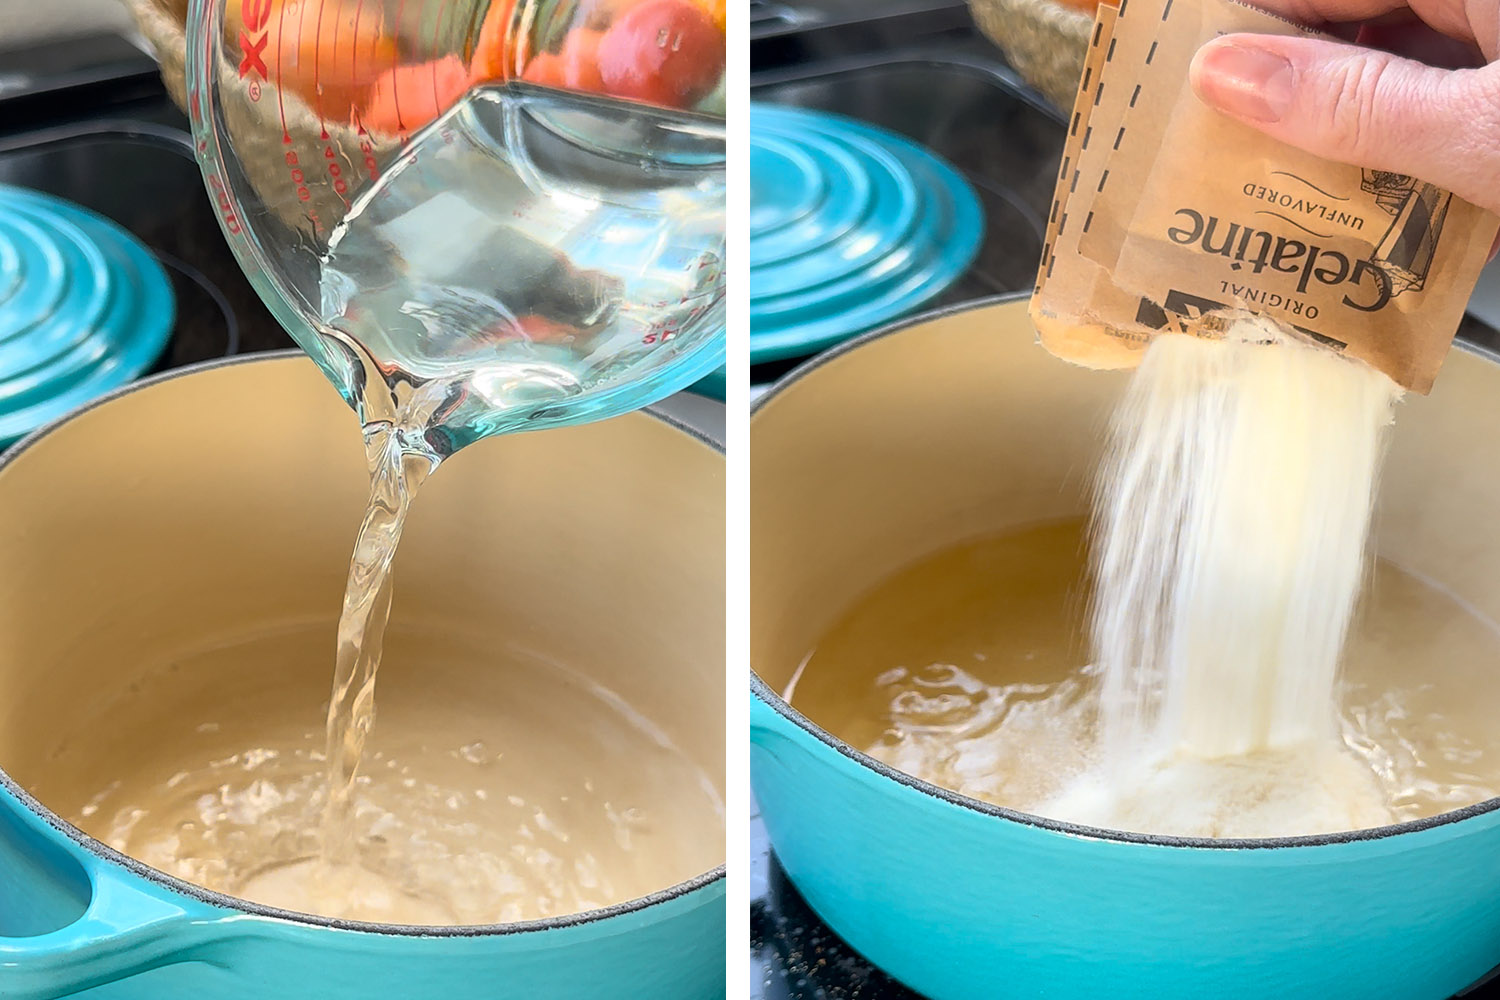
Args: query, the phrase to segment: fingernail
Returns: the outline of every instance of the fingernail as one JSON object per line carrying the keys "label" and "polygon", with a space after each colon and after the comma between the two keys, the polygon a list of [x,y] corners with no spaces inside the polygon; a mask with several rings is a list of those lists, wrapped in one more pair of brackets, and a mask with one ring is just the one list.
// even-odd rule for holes
{"label": "fingernail", "polygon": [[1200,53],[1195,80],[1200,97],[1222,111],[1259,122],[1275,122],[1281,119],[1291,105],[1293,69],[1289,61],[1276,53],[1237,43],[1227,44],[1211,44]]}

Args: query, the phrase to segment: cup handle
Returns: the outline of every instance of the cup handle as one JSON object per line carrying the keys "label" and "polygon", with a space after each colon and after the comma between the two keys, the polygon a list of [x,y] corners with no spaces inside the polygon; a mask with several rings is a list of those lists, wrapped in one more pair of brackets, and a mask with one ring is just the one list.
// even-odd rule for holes
{"label": "cup handle", "polygon": [[85,912],[71,924],[37,936],[0,938],[0,982],[6,984],[2,995],[17,1000],[49,1000],[115,981],[159,966],[182,961],[199,936],[191,931],[218,922],[212,918],[196,919],[184,905],[144,891],[126,881],[131,876],[104,864],[85,864],[92,892]]}

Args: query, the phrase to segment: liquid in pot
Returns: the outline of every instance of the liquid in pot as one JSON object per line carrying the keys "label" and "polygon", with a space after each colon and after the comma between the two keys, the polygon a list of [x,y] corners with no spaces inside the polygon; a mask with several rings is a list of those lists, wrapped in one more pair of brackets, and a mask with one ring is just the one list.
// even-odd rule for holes
{"label": "liquid in pot", "polygon": [[325,777],[324,732],[309,691],[326,690],[327,626],[304,625],[183,654],[128,687],[111,710],[109,731],[91,729],[62,736],[31,790],[82,830],[149,865],[207,888],[296,911],[381,922],[432,925],[492,923],[557,916],[630,900],[699,875],[722,860],[723,802],[710,776],[647,717],[591,678],[522,648],[503,649],[444,630],[393,629],[387,636],[379,725],[371,733],[352,799],[356,852],[351,865],[311,877],[316,864]]}
{"label": "liquid in pot", "polygon": [[[1088,596],[1084,531],[1080,520],[1036,525],[940,551],[890,576],[846,610],[806,656],[785,693],[794,706],[831,733],[900,770],[977,799],[1055,818],[1091,822],[1088,804],[1063,794],[1096,765],[1097,674],[1089,665],[1084,627]],[[1326,746],[1206,760],[1191,768],[1176,768],[1124,806],[1121,827],[1143,833],[1251,837],[1311,834],[1349,828],[1343,817],[1358,815],[1360,827],[1427,817],[1492,798],[1500,787],[1500,750],[1492,723],[1500,701],[1500,628],[1443,590],[1381,559],[1377,561],[1345,650],[1337,739]]]}

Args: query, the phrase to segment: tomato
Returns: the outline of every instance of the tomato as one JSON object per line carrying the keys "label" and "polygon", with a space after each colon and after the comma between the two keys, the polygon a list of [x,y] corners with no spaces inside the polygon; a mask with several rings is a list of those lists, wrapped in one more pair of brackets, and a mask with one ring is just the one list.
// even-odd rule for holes
{"label": "tomato", "polygon": [[505,343],[523,340],[534,343],[568,344],[577,339],[581,331],[572,326],[535,313],[528,313],[518,317],[513,321],[489,328],[478,334],[482,339],[495,343]]}
{"label": "tomato", "polygon": [[727,17],[726,0],[697,0],[698,4],[708,13],[721,33],[725,32],[727,27]]}
{"label": "tomato", "polygon": [[580,330],[570,325],[559,322],[538,314],[527,314],[516,318],[516,331],[528,341],[540,343],[570,343],[578,337]]}
{"label": "tomato", "polygon": [[380,8],[352,0],[303,0],[298,4],[287,0],[230,0],[225,21],[237,38],[243,30],[242,4],[255,3],[257,14],[267,7],[263,45],[256,50],[269,75],[269,82],[299,95],[325,120],[348,121],[351,108],[372,83],[397,61],[396,42],[385,34]]}
{"label": "tomato", "polygon": [[460,99],[470,86],[470,72],[462,59],[454,54],[438,60],[394,67],[382,74],[373,87],[363,109],[357,116],[361,125],[373,132],[402,135],[412,132],[431,122]]}
{"label": "tomato", "polygon": [[598,49],[604,33],[585,29],[576,29],[567,36],[560,54],[563,72],[563,85],[571,90],[601,93],[605,90],[599,67]]}
{"label": "tomato", "polygon": [[544,52],[531,59],[521,76],[523,80],[540,85],[558,88],[565,87],[565,74],[563,60],[560,54]]}
{"label": "tomato", "polygon": [[516,0],[493,0],[482,23],[480,34],[475,44],[470,65],[472,77],[475,82],[507,79],[512,75],[511,62],[506,57],[506,37],[513,15]]}
{"label": "tomato", "polygon": [[605,91],[614,96],[678,108],[689,108],[711,92],[717,84],[725,65],[725,39],[711,18],[694,0],[647,0],[619,16],[600,40],[598,50],[600,71]]}

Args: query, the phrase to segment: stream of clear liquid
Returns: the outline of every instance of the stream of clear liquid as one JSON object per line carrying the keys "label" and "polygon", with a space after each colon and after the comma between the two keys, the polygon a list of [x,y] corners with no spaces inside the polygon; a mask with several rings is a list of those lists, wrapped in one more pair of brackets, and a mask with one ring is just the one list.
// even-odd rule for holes
{"label": "stream of clear liquid", "polygon": [[365,444],[371,479],[370,498],[352,556],[338,628],[336,665],[325,729],[327,795],[322,822],[321,857],[327,867],[345,864],[356,854],[352,796],[367,738],[375,720],[375,687],[392,600],[392,564],[410,506],[421,485],[437,466],[436,456],[412,448],[397,425],[378,423],[365,426]]}

